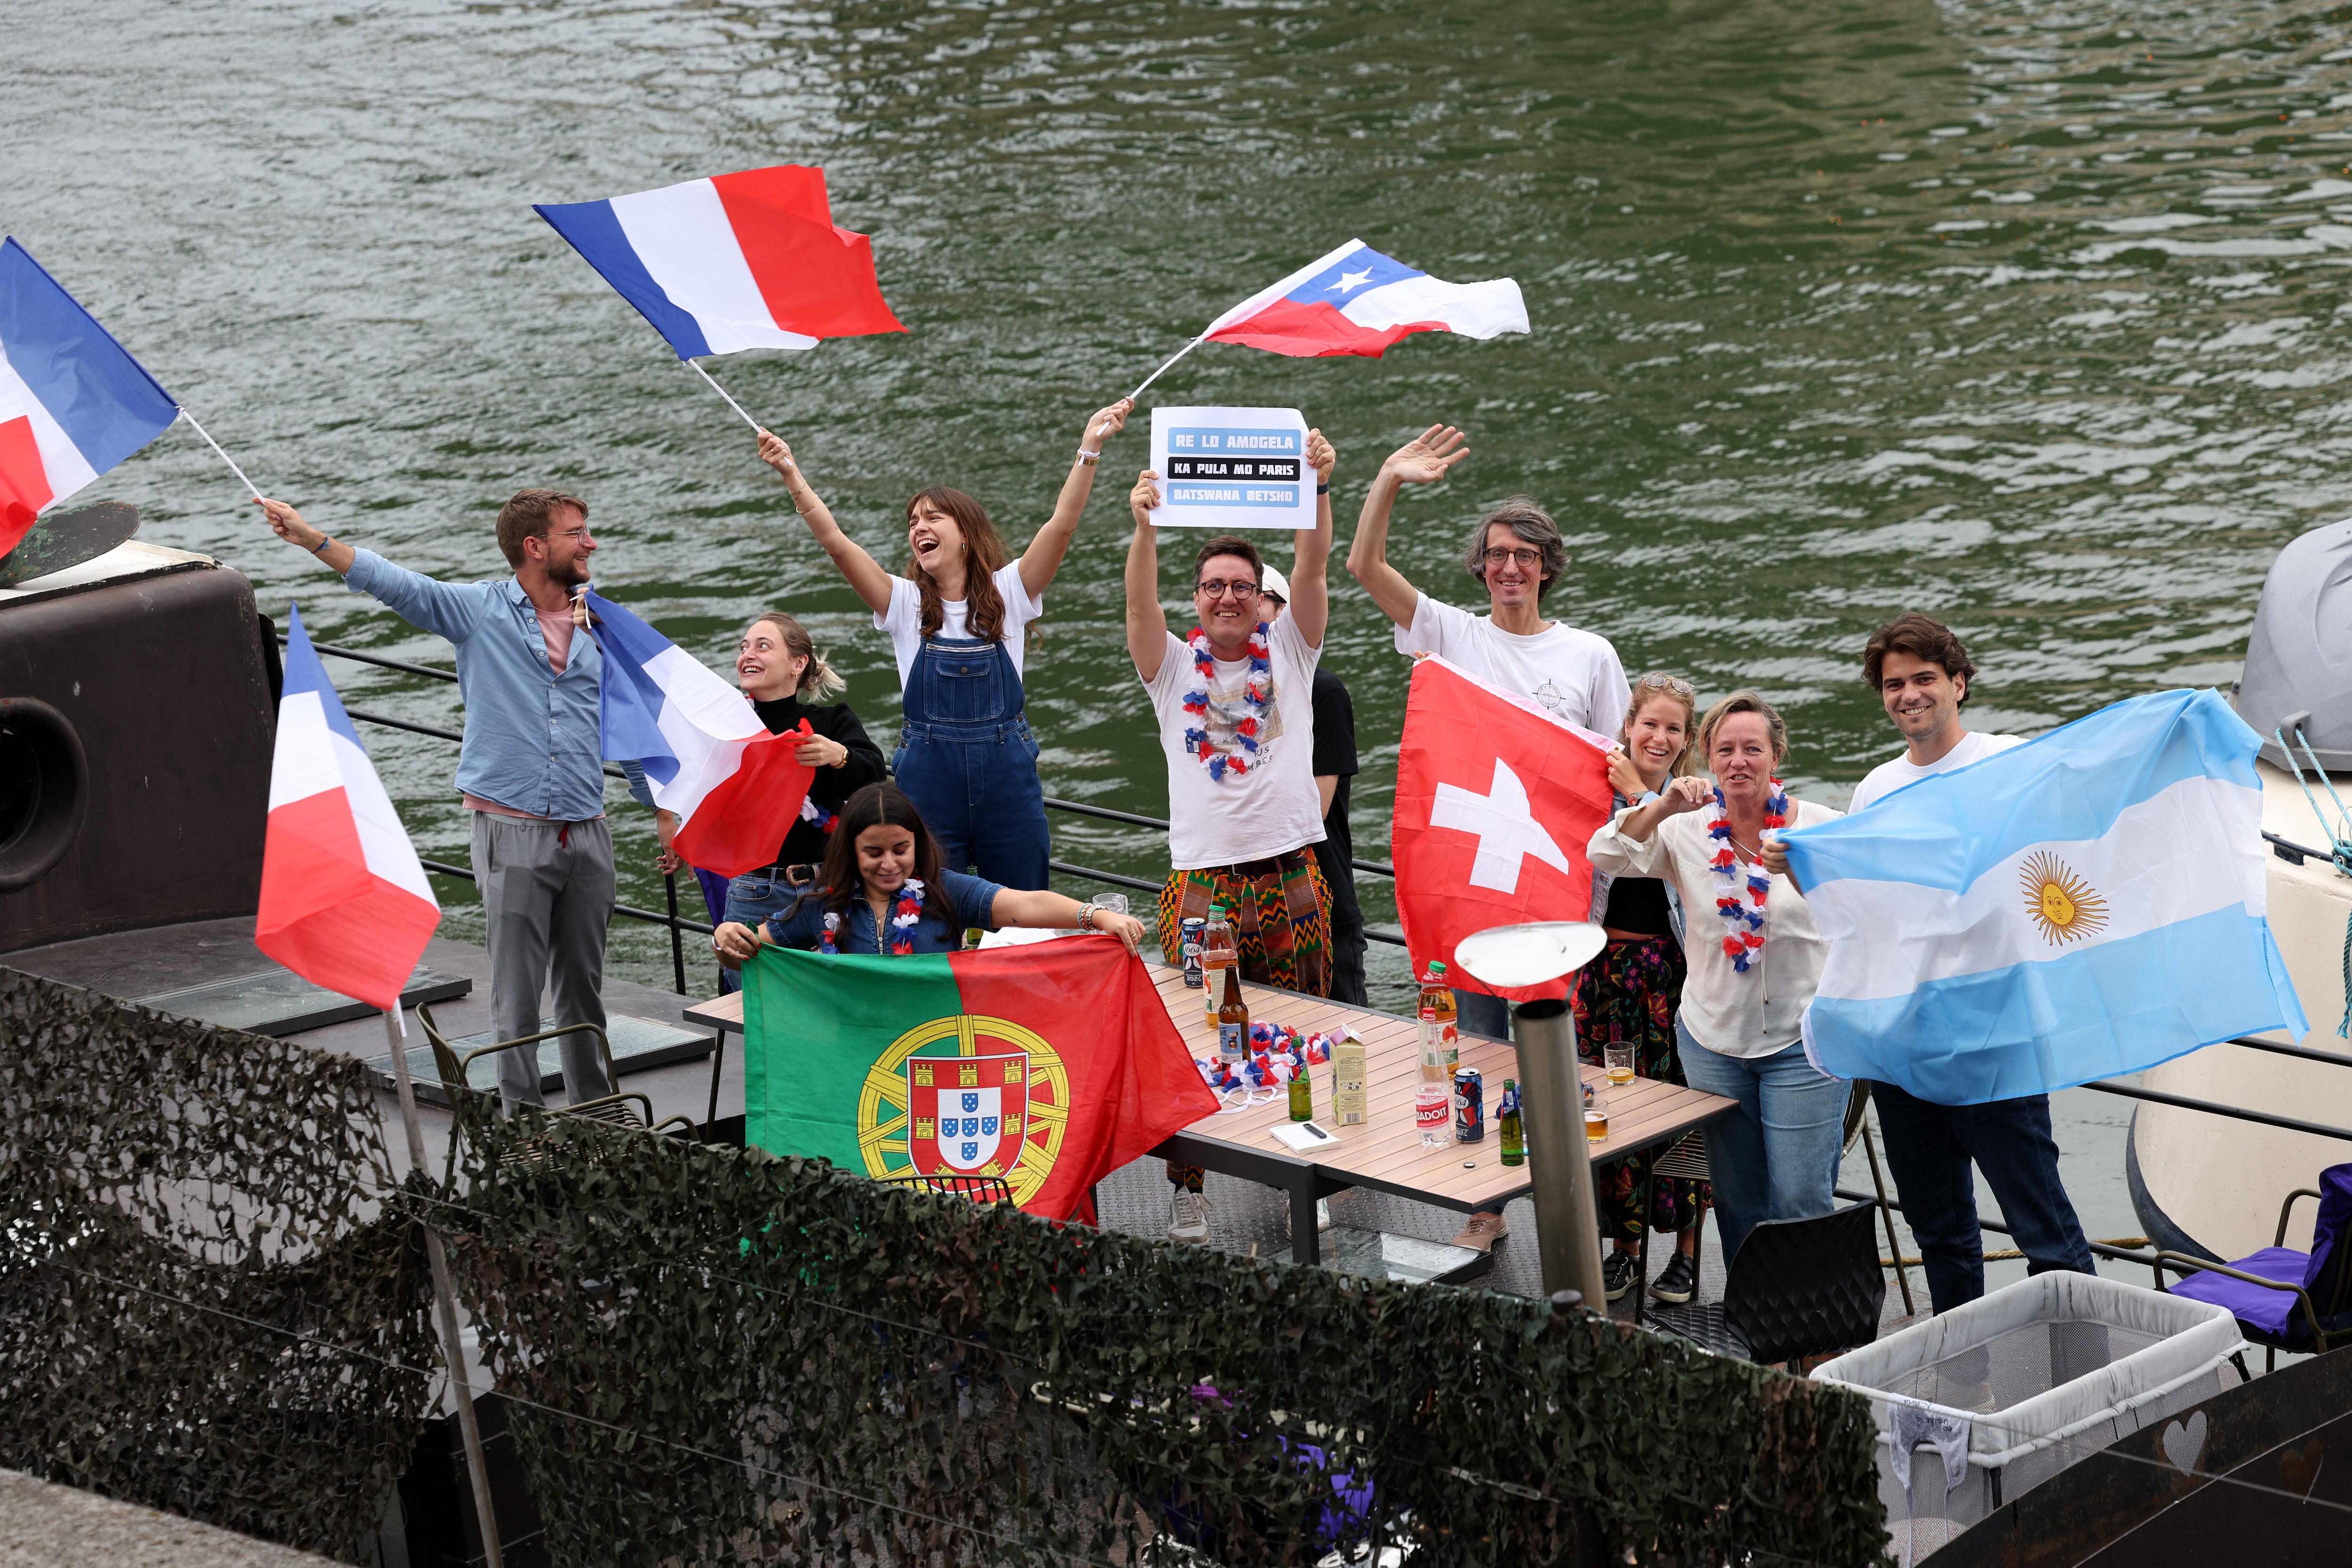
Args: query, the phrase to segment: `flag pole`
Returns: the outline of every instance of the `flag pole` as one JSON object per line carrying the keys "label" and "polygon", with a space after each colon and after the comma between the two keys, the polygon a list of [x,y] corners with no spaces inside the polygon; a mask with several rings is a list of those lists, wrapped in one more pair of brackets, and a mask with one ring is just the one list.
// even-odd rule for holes
{"label": "flag pole", "polygon": [[1204,333],[1190,342],[1148,376],[1129,396],[1129,401],[1134,400],[1166,371],[1205,340],[1208,334]]}
{"label": "flag pole", "polygon": [[256,500],[262,500],[261,493],[237,464],[226,451],[204,428],[184,406],[178,406],[178,417],[186,421],[247,489]]}
{"label": "flag pole", "polygon": [[[444,1354],[455,1396],[478,1524],[484,1544],[487,1568],[503,1568],[501,1549],[477,1416],[466,1365],[454,1294],[440,1238],[430,1224],[421,1222],[433,1279]],[[413,1172],[424,1172],[426,1155],[406,1054],[407,1048],[402,1009],[396,1005],[384,1012],[384,1024]]]}
{"label": "flag pole", "polygon": [[680,362],[698,374],[756,433],[762,428],[736,401],[730,395],[692,359],[685,359]]}

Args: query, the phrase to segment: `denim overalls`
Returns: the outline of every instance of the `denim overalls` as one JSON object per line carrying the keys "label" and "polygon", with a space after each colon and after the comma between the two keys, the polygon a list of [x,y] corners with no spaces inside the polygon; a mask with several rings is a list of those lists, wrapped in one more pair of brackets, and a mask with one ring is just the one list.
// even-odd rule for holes
{"label": "denim overalls", "polygon": [[987,879],[1019,890],[1048,888],[1049,836],[1036,763],[1039,748],[1024,717],[1024,689],[1004,642],[931,637],[923,639],[905,687],[902,739],[892,763],[896,783],[914,803],[939,846],[946,870],[972,869]]}

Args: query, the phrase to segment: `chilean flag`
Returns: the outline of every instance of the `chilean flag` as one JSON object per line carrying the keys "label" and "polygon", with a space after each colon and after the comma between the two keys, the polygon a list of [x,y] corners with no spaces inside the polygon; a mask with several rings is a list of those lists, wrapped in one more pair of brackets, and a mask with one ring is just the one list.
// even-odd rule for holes
{"label": "chilean flag", "polygon": [[801,815],[814,771],[795,760],[796,750],[811,735],[805,721],[794,731],[772,735],[741,693],[631,613],[592,591],[587,597],[604,659],[600,698],[602,752],[608,761],[638,760],[647,774],[656,805],[681,818],[673,847],[691,866],[730,878],[773,863],[783,839]]}
{"label": "chilean flag", "polygon": [[1491,988],[1475,983],[1454,959],[1459,942],[1489,927],[1533,921],[1585,920],[1591,912],[1593,879],[1586,847],[1612,813],[1613,795],[1606,775],[1606,740],[1548,713],[1530,700],[1487,685],[1443,658],[1420,659],[1412,670],[1402,741],[1391,827],[1397,906],[1412,961],[1418,973],[1433,959],[1446,962],[1455,988],[1494,994],[1516,1002],[1566,996],[1572,976],[1521,990]]}
{"label": "chilean flag", "polygon": [[881,296],[868,237],[834,226],[822,169],[782,165],[711,177],[605,200],[560,205],[537,204],[533,208],[661,332],[681,361],[762,346],[804,351],[825,338],[905,331]]}
{"label": "chilean flag", "polygon": [[255,942],[262,952],[311,983],[389,1011],[399,1007],[401,993],[439,922],[440,911],[412,845],[295,611],[291,609],[269,795],[267,836]]}
{"label": "chilean flag", "polygon": [[44,509],[74,494],[144,447],[179,416],[175,401],[12,237],[0,243],[0,555],[15,548]]}
{"label": "chilean flag", "polygon": [[1403,336],[1421,331],[1448,331],[1480,339],[1530,330],[1519,286],[1509,279],[1459,285],[1434,279],[1352,240],[1219,316],[1202,335],[1208,341],[1235,342],[1297,357],[1354,355],[1378,357]]}

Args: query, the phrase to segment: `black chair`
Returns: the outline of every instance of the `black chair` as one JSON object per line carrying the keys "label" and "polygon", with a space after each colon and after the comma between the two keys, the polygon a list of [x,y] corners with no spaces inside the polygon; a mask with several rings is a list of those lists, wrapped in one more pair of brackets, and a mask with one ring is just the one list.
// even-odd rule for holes
{"label": "black chair", "polygon": [[1874,1231],[1875,1205],[1865,1201],[1813,1218],[1765,1222],[1756,1226],[1730,1262],[1722,1301],[1657,1307],[1649,1314],[1654,1327],[1692,1341],[1706,1352],[1756,1362],[1787,1363],[1873,1342],[1877,1335],[1885,1297],[1885,1285]]}
{"label": "black chair", "polygon": [[[592,1035],[598,1047],[607,1084],[617,1084],[617,1076],[604,1029],[583,1022],[467,1051],[461,1056],[438,1027],[427,1006],[418,1005],[415,1013],[426,1035],[444,1089],[454,1107],[459,1091],[470,1089],[468,1074],[473,1061],[511,1050],[529,1049],[535,1071],[539,1044],[582,1031]],[[593,1120],[620,1129],[664,1133],[674,1126],[694,1139],[703,1136],[689,1118],[678,1113],[656,1121],[651,1099],[641,1091],[614,1091],[600,1097],[574,1101],[561,1108],[546,1108],[544,1115]]]}
{"label": "black chair", "polygon": [[981,1204],[1011,1203],[1013,1197],[1003,1177],[946,1173],[926,1175],[911,1171],[877,1178],[886,1184],[922,1189],[950,1195],[961,1196]]}

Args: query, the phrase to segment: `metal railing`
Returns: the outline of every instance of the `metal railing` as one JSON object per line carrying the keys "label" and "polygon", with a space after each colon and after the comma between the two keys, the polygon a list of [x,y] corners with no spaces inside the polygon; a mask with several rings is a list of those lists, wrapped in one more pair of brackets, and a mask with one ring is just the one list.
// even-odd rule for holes
{"label": "metal railing", "polygon": [[[616,903],[614,915],[669,928],[676,984],[680,994],[687,994],[682,932],[711,933],[714,926],[679,916],[675,873],[664,873],[669,911],[666,914]],[[312,643],[315,652],[455,685],[459,679],[454,671],[333,645]],[[1046,795],[1044,805],[1054,811],[1167,833],[1171,825],[1165,820]],[[1161,883],[1053,858],[1048,869],[1061,874],[1109,886],[1158,894]],[[451,742],[462,742],[463,733],[365,710],[347,707],[345,711],[353,720]],[[1350,864],[1355,870],[1393,879],[1396,872],[1391,863],[1354,858]],[[434,860],[420,861],[427,872],[474,880],[470,869]],[[1367,928],[1367,940],[1403,947],[1402,935]],[[626,778],[623,768],[607,762],[603,768],[608,777]],[[277,641],[286,643],[287,636],[280,632]]]}

